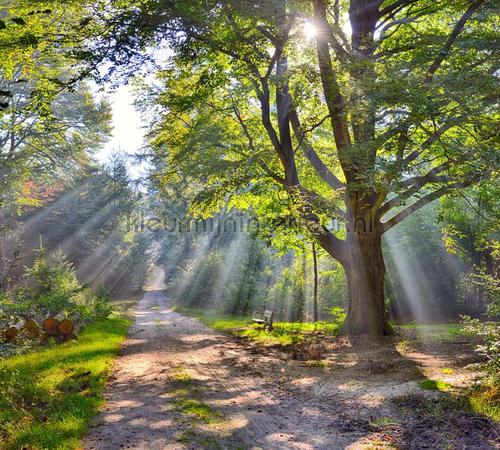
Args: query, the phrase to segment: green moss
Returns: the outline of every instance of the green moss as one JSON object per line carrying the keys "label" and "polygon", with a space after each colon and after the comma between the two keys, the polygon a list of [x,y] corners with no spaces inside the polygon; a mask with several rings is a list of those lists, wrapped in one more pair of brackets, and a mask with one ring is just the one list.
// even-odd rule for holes
{"label": "green moss", "polygon": [[195,382],[183,366],[177,366],[172,372],[170,376],[172,380],[174,389],[170,392],[171,396],[174,400],[174,405],[177,411],[193,420],[194,418],[194,422],[202,422],[206,424],[220,422],[223,420],[223,416],[214,410],[199,398],[200,390],[196,387]]}
{"label": "green moss", "polygon": [[86,327],[77,341],[40,348],[29,353],[9,358],[0,362],[0,434],[3,438],[2,447],[8,449],[31,448],[70,449],[81,448],[81,439],[89,423],[94,417],[103,401],[101,394],[106,381],[108,372],[125,337],[129,321],[123,318],[115,318],[94,322]]}
{"label": "green moss", "polygon": [[191,398],[181,397],[176,400],[175,403],[176,408],[183,414],[186,414],[192,416],[206,424],[221,422],[223,418],[221,414],[215,411],[206,404],[201,401],[197,399]]}

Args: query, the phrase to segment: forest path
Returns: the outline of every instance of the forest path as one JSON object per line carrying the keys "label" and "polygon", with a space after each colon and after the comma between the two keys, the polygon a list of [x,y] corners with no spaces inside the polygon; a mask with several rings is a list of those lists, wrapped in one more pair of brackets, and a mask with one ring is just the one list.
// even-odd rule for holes
{"label": "forest path", "polygon": [[[371,443],[377,441],[377,448],[388,448],[403,436],[401,427],[390,423],[384,426],[385,437],[380,434],[380,426],[373,426],[372,419],[395,415],[390,398],[417,392],[419,375],[410,362],[407,367],[398,367],[397,373],[390,376],[375,363],[370,370],[362,366],[364,361],[372,362],[373,352],[344,367],[345,356],[339,355],[339,365],[326,370],[290,360],[288,355],[275,351],[262,353],[258,348],[246,345],[209,329],[195,319],[183,316],[173,311],[163,291],[150,291],[145,294],[135,310],[135,320],[114,367],[113,375],[105,394],[107,402],[85,442],[85,449],[217,449],[343,449],[374,448]],[[381,359],[390,366],[390,354]]]}

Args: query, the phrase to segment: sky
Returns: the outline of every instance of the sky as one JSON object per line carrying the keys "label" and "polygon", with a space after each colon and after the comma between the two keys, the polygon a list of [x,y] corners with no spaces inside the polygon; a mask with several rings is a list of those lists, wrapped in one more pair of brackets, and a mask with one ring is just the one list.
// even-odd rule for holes
{"label": "sky", "polygon": [[[104,94],[111,104],[113,116],[112,122],[113,128],[112,138],[106,144],[101,151],[96,154],[96,159],[100,162],[106,162],[113,151],[118,150],[130,155],[133,155],[139,151],[144,143],[144,136],[145,132],[140,114],[133,106],[134,99],[132,86],[128,85],[124,85],[111,92]],[[134,179],[139,178],[145,169],[131,163],[129,165],[129,173]]]}

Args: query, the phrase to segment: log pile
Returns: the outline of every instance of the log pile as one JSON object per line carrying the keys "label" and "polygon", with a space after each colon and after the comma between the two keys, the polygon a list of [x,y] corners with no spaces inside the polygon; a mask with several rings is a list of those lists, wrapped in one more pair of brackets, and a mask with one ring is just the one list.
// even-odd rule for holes
{"label": "log pile", "polygon": [[45,341],[52,337],[58,342],[64,342],[77,339],[79,333],[83,327],[83,321],[78,317],[67,317],[65,313],[60,313],[53,316],[49,316],[39,322],[33,318],[24,318],[15,324],[9,326],[3,330],[0,330],[0,342],[9,343],[14,343],[23,338],[31,340],[41,340]]}

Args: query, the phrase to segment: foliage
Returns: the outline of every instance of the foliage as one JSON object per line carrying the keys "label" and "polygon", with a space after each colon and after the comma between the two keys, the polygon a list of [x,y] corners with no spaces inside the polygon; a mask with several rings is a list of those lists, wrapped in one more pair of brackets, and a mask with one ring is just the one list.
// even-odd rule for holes
{"label": "foliage", "polygon": [[65,254],[59,253],[49,260],[46,256],[44,250],[41,250],[35,260],[32,268],[27,270],[26,274],[28,285],[24,294],[25,300],[28,304],[28,307],[32,307],[43,314],[54,315],[61,311],[65,310],[70,311],[76,309],[75,296],[82,288],[77,279],[76,273],[72,264],[66,260]]}
{"label": "foliage", "polygon": [[490,417],[497,422],[500,422],[500,383],[497,377],[491,377],[470,389],[467,397],[471,408],[474,412],[486,415]]}
{"label": "foliage", "polygon": [[87,326],[77,341],[55,346],[39,348],[23,355],[11,357],[0,362],[0,433],[2,437],[2,449],[36,448],[72,449],[81,447],[81,439],[102,404],[102,391],[106,382],[108,371],[126,334],[129,321],[118,318],[114,318],[103,321],[97,321]]}
{"label": "foliage", "polygon": [[465,330],[481,338],[482,343],[476,347],[476,351],[485,358],[485,361],[478,365],[486,372],[494,375],[500,373],[500,324],[497,322],[482,322],[478,319],[474,319],[464,315],[463,320]]}
{"label": "foliage", "polygon": [[64,313],[70,316],[78,315],[85,320],[105,319],[113,312],[113,308],[110,304],[108,291],[101,286],[95,294],[90,288],[80,285],[73,264],[68,262],[64,254],[59,252],[50,257],[46,255],[46,249],[39,250],[32,267],[26,269],[24,285],[5,293],[0,298],[1,313],[0,318],[6,324],[16,317],[23,316],[42,318],[48,315],[53,316],[59,313]]}

